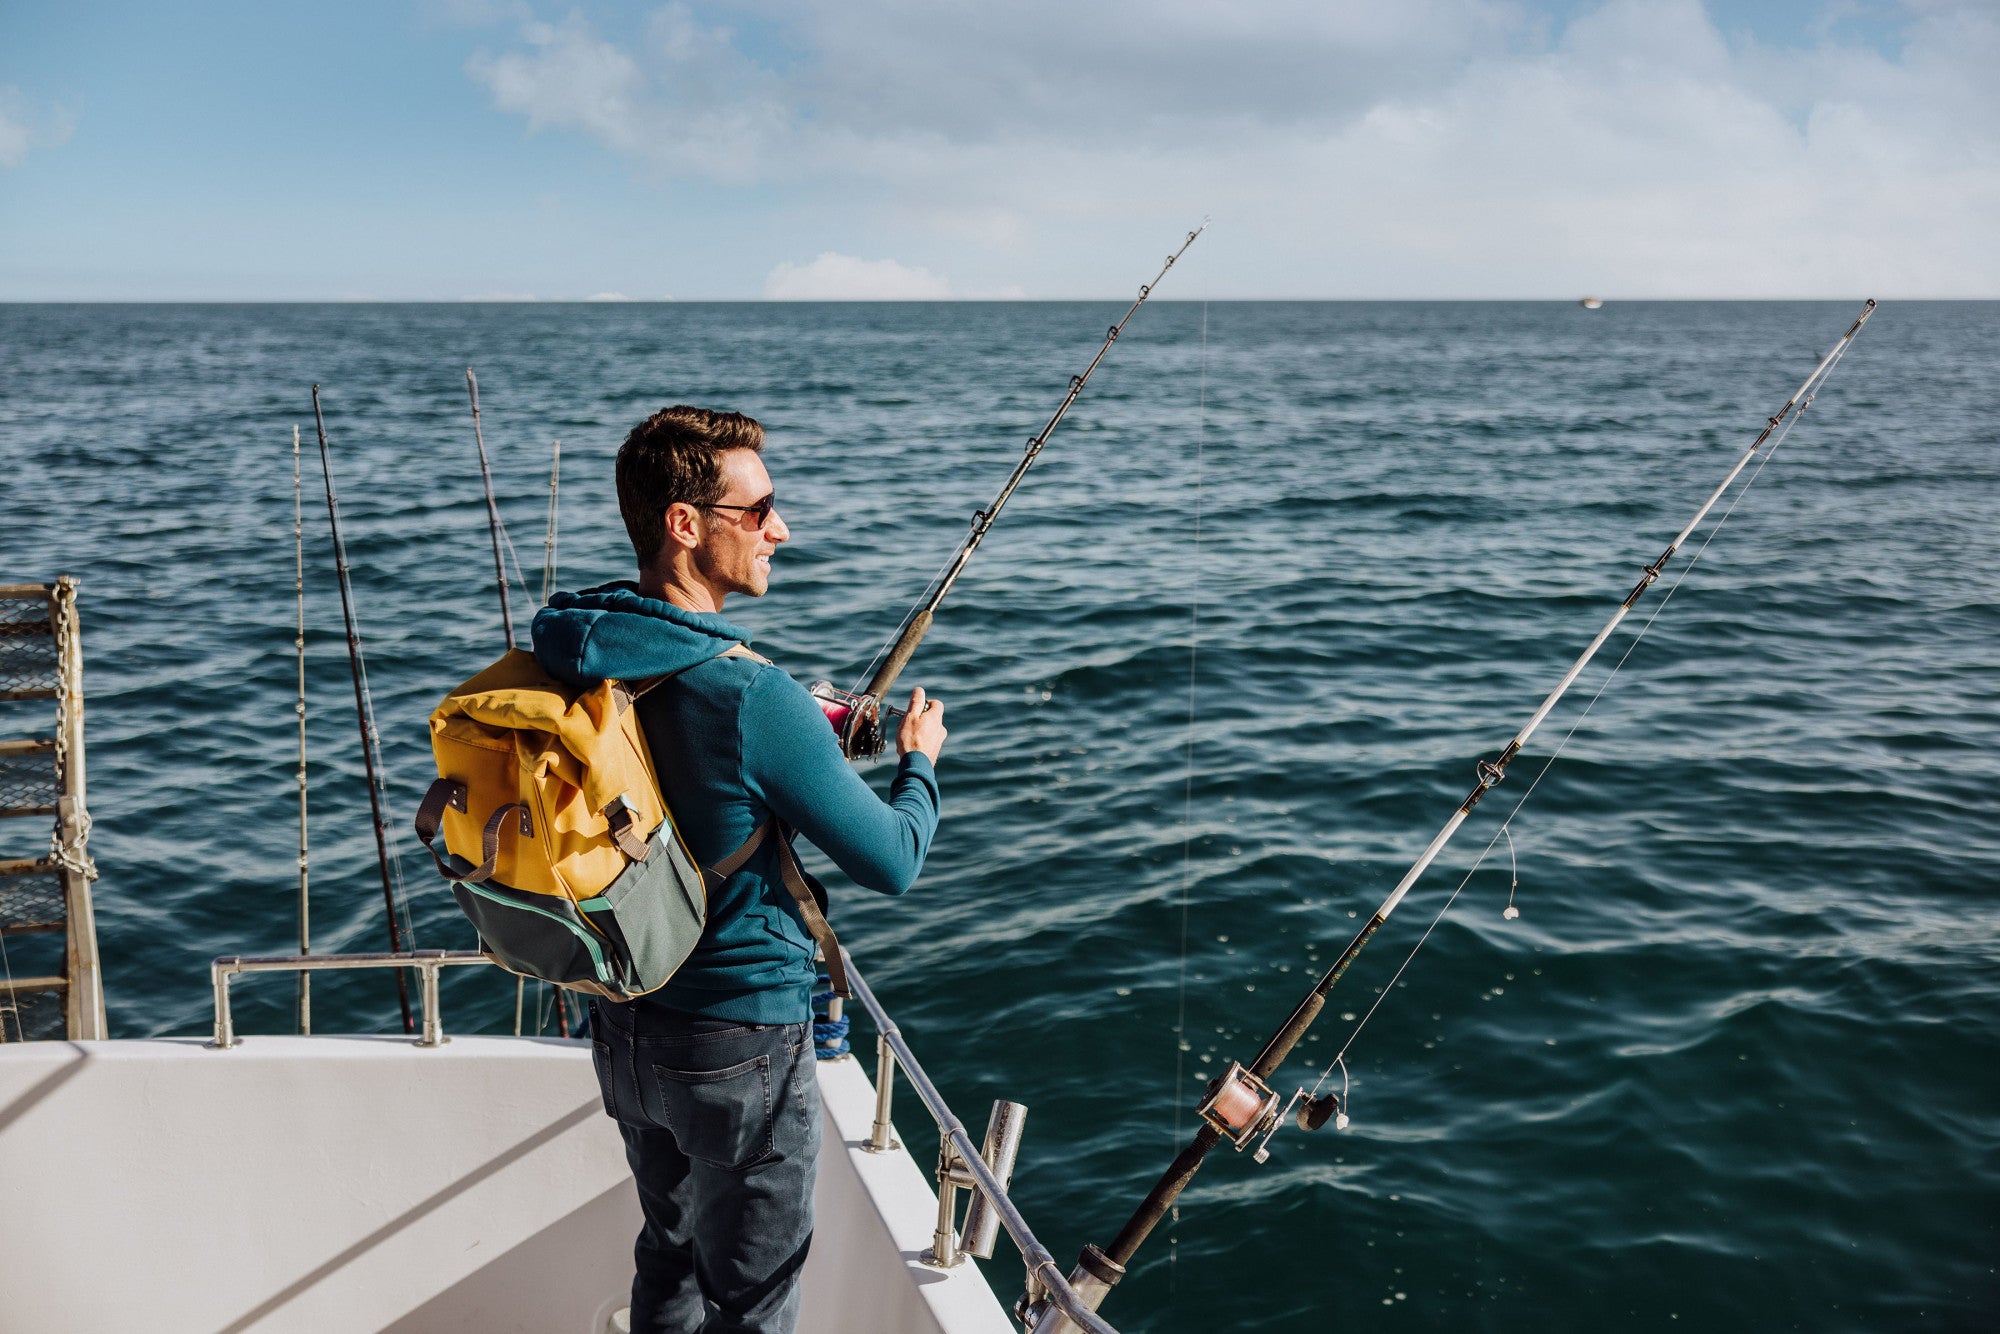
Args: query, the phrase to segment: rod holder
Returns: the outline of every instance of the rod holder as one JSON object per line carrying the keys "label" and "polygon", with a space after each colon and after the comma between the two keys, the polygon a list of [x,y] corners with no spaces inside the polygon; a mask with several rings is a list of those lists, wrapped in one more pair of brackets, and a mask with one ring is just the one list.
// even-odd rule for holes
{"label": "rod holder", "polygon": [[[1078,1265],[1067,1281],[1076,1296],[1093,1315],[1125,1271],[1093,1244],[1084,1248]],[[1029,1309],[1037,1322],[1031,1327],[1032,1334],[1083,1334],[1083,1327],[1067,1313],[1055,1306],[1046,1304],[1038,1309]]]}
{"label": "rod holder", "polygon": [[[1028,1110],[1024,1105],[1006,1100],[994,1100],[981,1152],[982,1159],[1003,1187],[1010,1185]],[[984,1195],[975,1191],[966,1213],[961,1245],[966,1252],[980,1259],[992,1258],[1001,1220]]]}

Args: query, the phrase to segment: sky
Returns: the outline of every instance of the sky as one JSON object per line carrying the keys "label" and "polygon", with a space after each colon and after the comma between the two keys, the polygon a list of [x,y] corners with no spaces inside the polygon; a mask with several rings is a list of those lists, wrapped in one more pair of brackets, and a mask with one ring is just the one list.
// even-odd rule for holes
{"label": "sky", "polygon": [[1007,0],[746,0],[665,4],[464,0],[322,3],[0,0],[0,300],[521,300],[1087,298],[1125,295],[1190,228],[1212,219],[1190,298],[2000,298],[2000,0]]}

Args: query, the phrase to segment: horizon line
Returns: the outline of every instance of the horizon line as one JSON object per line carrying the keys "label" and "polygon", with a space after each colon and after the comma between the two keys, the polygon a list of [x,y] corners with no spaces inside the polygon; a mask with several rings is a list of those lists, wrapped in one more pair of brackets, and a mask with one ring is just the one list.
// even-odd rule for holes
{"label": "horizon line", "polygon": [[[772,306],[807,305],[1009,305],[1129,302],[1129,295],[1065,297],[815,298],[717,297],[690,298],[632,298],[610,301],[598,298],[280,297],[82,297],[0,298],[0,306],[116,305],[202,305],[225,306],[285,305],[582,306],[749,305]],[[1768,295],[1748,296],[1610,296],[1588,293],[1574,296],[1309,296],[1153,297],[1149,304],[1347,304],[1490,303],[1579,305],[1586,298],[1612,304],[1739,303],[1826,303],[1865,299],[1858,294],[1833,296]],[[1919,295],[1879,297],[1882,302],[2000,302],[2000,295]]]}

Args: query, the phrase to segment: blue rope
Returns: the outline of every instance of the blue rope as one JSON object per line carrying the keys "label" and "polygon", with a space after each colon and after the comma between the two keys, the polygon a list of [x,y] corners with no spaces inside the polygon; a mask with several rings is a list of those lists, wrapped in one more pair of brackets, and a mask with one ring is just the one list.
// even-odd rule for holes
{"label": "blue rope", "polygon": [[[835,996],[831,990],[815,993],[812,998],[815,1015],[813,1027],[815,1054],[819,1060],[831,1060],[850,1054],[851,1050],[849,1035],[851,1021],[844,1016],[838,1020],[830,1020],[825,1016],[828,1006]],[[829,981],[825,974],[820,974],[817,980],[822,983]]]}

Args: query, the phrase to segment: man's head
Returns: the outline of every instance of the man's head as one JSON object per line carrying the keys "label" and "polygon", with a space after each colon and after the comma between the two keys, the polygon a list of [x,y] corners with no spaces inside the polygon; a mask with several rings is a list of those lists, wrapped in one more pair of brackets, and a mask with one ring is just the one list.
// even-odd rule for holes
{"label": "man's head", "polygon": [[616,476],[620,508],[646,587],[678,588],[719,611],[723,596],[734,591],[760,597],[768,588],[770,555],[790,532],[767,500],[774,490],[759,455],[765,439],[762,426],[747,416],[678,405],[654,414],[633,429],[618,452]]}

